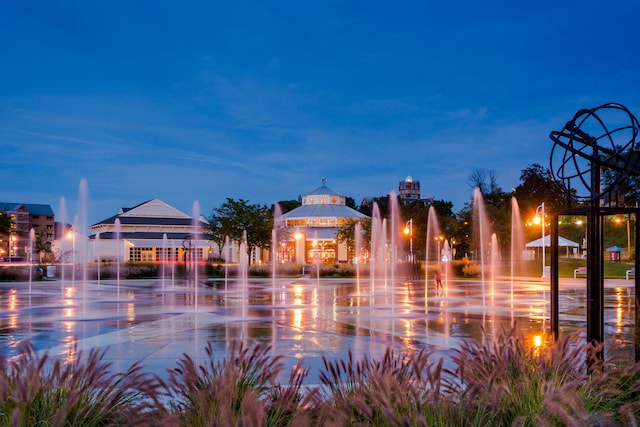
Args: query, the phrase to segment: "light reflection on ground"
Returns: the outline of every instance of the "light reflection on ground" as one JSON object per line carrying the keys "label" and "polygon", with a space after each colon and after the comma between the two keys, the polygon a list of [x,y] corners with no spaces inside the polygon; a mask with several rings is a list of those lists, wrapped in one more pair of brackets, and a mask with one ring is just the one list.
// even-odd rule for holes
{"label": "light reflection on ground", "polygon": [[[350,350],[356,358],[381,356],[389,346],[402,350],[427,348],[446,356],[464,340],[482,341],[491,339],[514,322],[532,344],[536,338],[549,331],[549,284],[539,279],[513,280],[513,301],[511,280],[498,281],[491,285],[477,281],[449,281],[443,295],[436,295],[432,285],[425,299],[425,281],[400,281],[394,288],[384,283],[375,283],[373,296],[368,282],[354,279],[320,279],[304,277],[297,279],[278,279],[274,284],[271,279],[250,280],[247,290],[238,282],[219,282],[199,286],[197,291],[183,283],[163,284],[158,280],[121,281],[119,290],[115,282],[76,284],[51,281],[32,283],[30,293],[28,283],[0,283],[0,355],[13,357],[21,340],[31,339],[39,351],[66,357],[76,341],[79,350],[87,352],[94,347],[107,349],[105,360],[113,363],[114,370],[123,371],[139,360],[143,361],[145,370],[166,377],[166,369],[175,367],[183,352],[201,361],[205,360],[205,344],[212,341],[216,357],[226,357],[231,340],[242,339],[248,344],[263,343],[273,347],[273,354],[284,355],[283,383],[299,358],[312,370],[307,382],[316,383],[323,355],[332,360],[345,358]],[[634,296],[633,281],[611,280],[606,282],[605,299],[605,339],[621,358],[634,360]],[[585,280],[562,279],[560,295],[560,327],[562,331],[584,330],[585,324]]]}

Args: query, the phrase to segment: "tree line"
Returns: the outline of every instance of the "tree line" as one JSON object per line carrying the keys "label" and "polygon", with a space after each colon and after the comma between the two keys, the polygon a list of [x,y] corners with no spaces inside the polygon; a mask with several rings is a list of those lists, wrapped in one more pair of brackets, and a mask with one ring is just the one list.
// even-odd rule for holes
{"label": "tree line", "polygon": [[[468,183],[471,190],[479,188],[483,196],[488,217],[498,238],[501,247],[508,247],[511,236],[511,199],[515,197],[518,202],[522,218],[531,218],[543,201],[548,213],[577,202],[562,190],[548,169],[538,164],[532,164],[521,170],[520,183],[510,191],[504,191],[497,183],[497,176],[494,170],[478,169],[469,174]],[[225,202],[211,211],[203,233],[216,244],[221,258],[228,241],[241,241],[245,232],[249,251],[253,248],[270,249],[274,220],[275,204],[270,206],[251,203],[247,200],[227,198]],[[428,212],[431,205],[436,211],[441,232],[450,242],[455,241],[458,253],[463,254],[472,250],[473,202],[471,198],[459,211],[454,211],[452,202],[440,199],[429,202],[415,201],[400,204],[400,215],[403,221],[412,220],[413,242],[426,242]],[[640,199],[640,186],[637,178],[625,177],[617,182],[615,196],[618,206],[637,206]],[[387,218],[389,214],[389,195],[381,195],[359,205],[350,197],[345,198],[347,205],[370,217],[374,204],[377,204],[382,217]],[[348,247],[353,247],[355,222],[341,228],[338,232],[337,239],[342,242],[346,242]],[[6,212],[0,212],[0,236],[8,238],[11,228],[10,218]],[[301,206],[301,196],[294,200],[284,200],[277,203],[282,214]],[[618,177],[604,172],[603,179],[605,185]],[[577,239],[581,230],[569,230],[569,238]],[[47,242],[39,241],[37,250],[47,251]],[[370,225],[365,221],[361,224],[365,234],[370,233]],[[534,236],[534,230],[529,237]]]}
{"label": "tree line", "polygon": [[[517,199],[522,219],[532,218],[537,208],[544,202],[547,213],[564,208],[575,201],[561,189],[549,170],[539,164],[531,164],[521,171],[519,184],[510,191],[504,191],[497,183],[496,171],[479,169],[472,172],[468,178],[468,184],[471,190],[479,188],[483,196],[488,217],[497,236],[501,247],[509,247],[511,235],[511,222],[512,198]],[[247,247],[269,249],[271,245],[271,235],[274,225],[275,204],[270,206],[255,204],[243,199],[236,200],[229,198],[220,206],[214,209],[208,219],[206,234],[215,241],[222,252],[226,244],[226,239],[239,241],[246,230]],[[426,242],[428,212],[431,205],[436,212],[441,232],[450,242],[454,240],[459,254],[463,254],[472,250],[472,232],[473,200],[470,199],[460,210],[454,211],[452,202],[445,200],[434,200],[429,203],[418,201],[400,204],[400,216],[404,222],[412,218],[414,242]],[[347,198],[347,204],[371,218],[374,203],[378,205],[382,218],[388,217],[389,207],[389,195],[383,195],[357,206],[352,198]],[[626,206],[634,206],[640,199],[640,192],[636,178],[623,181],[624,188],[619,188],[619,197]],[[355,222],[340,228],[337,239],[353,247]],[[286,200],[278,202],[280,213],[286,213],[301,205],[301,197],[296,200]],[[369,225],[366,221],[361,225],[365,233],[369,233]],[[536,236],[540,229],[530,231],[530,237]]]}

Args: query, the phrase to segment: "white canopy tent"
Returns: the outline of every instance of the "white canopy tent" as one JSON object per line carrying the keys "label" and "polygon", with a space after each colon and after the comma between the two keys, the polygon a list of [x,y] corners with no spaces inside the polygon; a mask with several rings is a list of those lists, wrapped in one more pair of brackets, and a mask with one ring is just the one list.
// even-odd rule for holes
{"label": "white canopy tent", "polygon": [[[559,236],[558,239],[558,247],[579,247],[579,244],[563,237]],[[543,239],[539,238],[526,244],[526,248],[537,248],[542,247]],[[546,247],[550,247],[550,235],[546,235],[544,238],[544,246]]]}
{"label": "white canopy tent", "polygon": [[[570,254],[569,252],[569,248],[579,248],[579,244],[563,237],[558,236],[558,247],[566,247],[566,253],[568,258]],[[526,248],[541,248],[543,245],[543,239],[539,238],[526,244]],[[546,235],[544,238],[544,247],[546,248],[550,247],[550,235]]]}

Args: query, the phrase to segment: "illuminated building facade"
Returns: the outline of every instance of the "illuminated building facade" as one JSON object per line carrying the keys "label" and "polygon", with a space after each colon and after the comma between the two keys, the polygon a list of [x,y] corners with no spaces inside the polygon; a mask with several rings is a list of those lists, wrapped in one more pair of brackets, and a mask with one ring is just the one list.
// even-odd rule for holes
{"label": "illuminated building facade", "polygon": [[302,205],[284,214],[276,220],[276,228],[280,233],[276,258],[278,262],[283,263],[291,262],[301,264],[330,264],[342,262],[349,262],[347,247],[345,243],[338,242],[336,238],[338,230],[342,227],[356,221],[370,218],[369,217],[346,205],[346,197],[326,186],[324,178],[322,186],[302,196]]}

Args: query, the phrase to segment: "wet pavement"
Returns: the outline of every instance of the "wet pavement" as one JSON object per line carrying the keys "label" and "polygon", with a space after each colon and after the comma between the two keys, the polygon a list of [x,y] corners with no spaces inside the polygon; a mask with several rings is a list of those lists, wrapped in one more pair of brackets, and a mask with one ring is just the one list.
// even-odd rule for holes
{"label": "wet pavement", "polygon": [[[251,280],[247,283],[219,280],[197,285],[157,280],[109,281],[80,283],[56,280],[28,283],[0,283],[0,355],[15,357],[20,341],[31,340],[39,352],[70,358],[73,347],[86,352],[94,348],[106,349],[105,361],[112,362],[114,371],[123,372],[138,360],[143,362],[144,370],[166,377],[166,370],[177,366],[177,362],[184,352],[199,361],[206,360],[205,345],[211,341],[216,359],[228,355],[232,340],[241,340],[248,345],[260,343],[271,346],[273,354],[284,356],[283,383],[288,378],[289,370],[301,359],[311,371],[306,383],[315,384],[324,356],[331,360],[345,359],[350,351],[356,358],[381,356],[390,345],[399,350],[428,349],[445,356],[460,346],[461,340],[488,341],[514,323],[528,342],[549,333],[549,280],[522,278],[485,282],[464,280],[447,282],[444,291],[437,295],[431,282],[425,299],[425,281],[399,281],[393,287],[389,282],[349,279],[319,279],[306,276],[301,278]],[[607,280],[605,286],[605,342],[622,359],[634,360],[634,281]],[[560,279],[560,331],[583,331],[586,325],[584,279]]]}

